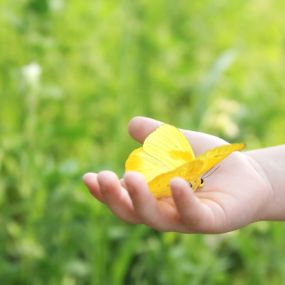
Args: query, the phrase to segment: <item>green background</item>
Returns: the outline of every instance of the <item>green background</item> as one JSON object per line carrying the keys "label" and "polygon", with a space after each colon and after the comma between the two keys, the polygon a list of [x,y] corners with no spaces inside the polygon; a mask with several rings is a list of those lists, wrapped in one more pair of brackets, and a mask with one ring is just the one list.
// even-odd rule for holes
{"label": "green background", "polygon": [[84,172],[109,168],[122,175],[124,162],[129,152],[138,145],[127,135],[127,122],[134,115],[146,115],[181,127],[212,133],[232,142],[244,141],[250,149],[285,143],[285,1],[247,0],[188,1],[184,0],[100,0],[88,1],[72,0],[0,0],[0,230],[0,284],[16,285],[133,284],[204,284],[283,284],[285,279],[285,223],[261,222],[228,234],[218,235],[185,235],[173,233],[159,233],[143,226],[130,226],[118,220],[102,205],[93,199],[80,180]]}

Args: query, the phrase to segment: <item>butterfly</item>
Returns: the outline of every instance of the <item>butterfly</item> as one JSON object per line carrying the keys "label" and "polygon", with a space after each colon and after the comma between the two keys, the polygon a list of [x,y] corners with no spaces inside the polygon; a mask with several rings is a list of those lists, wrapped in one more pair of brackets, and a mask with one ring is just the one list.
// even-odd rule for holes
{"label": "butterfly", "polygon": [[164,124],[159,127],[146,138],[142,146],[132,151],[126,161],[125,166],[125,171],[135,171],[141,173],[145,178],[151,193],[157,198],[171,196],[171,192],[169,183],[172,178],[177,177],[181,177],[190,183],[194,191],[203,187],[204,182],[202,176],[233,152],[244,148],[246,144],[240,143],[228,144],[213,148],[196,157],[189,142],[179,129],[169,124]]}

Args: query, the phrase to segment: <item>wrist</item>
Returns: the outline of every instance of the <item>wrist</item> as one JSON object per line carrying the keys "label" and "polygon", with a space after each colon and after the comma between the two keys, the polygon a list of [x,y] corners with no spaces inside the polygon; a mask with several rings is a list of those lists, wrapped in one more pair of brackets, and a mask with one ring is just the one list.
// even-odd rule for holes
{"label": "wrist", "polygon": [[275,147],[271,148],[267,148],[247,152],[249,159],[256,170],[264,182],[264,189],[260,189],[260,196],[263,196],[264,201],[261,207],[256,220],[285,220],[285,203],[284,178],[284,170],[282,171],[284,168],[284,160],[281,147]]}

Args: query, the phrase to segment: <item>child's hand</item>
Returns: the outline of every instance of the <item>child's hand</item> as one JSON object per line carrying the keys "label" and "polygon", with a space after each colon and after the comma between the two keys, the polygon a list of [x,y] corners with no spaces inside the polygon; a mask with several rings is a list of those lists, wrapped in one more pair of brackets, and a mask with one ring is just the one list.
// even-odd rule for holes
{"label": "child's hand", "polygon": [[[98,174],[89,173],[84,176],[84,181],[95,198],[108,206],[115,215],[127,222],[137,224],[141,223],[161,231],[217,233],[230,231],[266,217],[266,206],[272,195],[272,188],[260,165],[247,154],[236,151],[223,161],[214,173],[205,179],[204,187],[200,191],[193,192],[188,183],[180,178],[174,178],[171,182],[172,197],[156,200],[149,191],[143,176],[139,173],[131,172],[125,174],[124,178],[120,181],[112,171],[103,171]],[[202,133],[190,131],[184,131],[185,136],[189,139],[195,153],[197,155],[211,148],[224,144],[225,141],[217,137]],[[142,143],[147,136],[162,123],[145,117],[136,117],[129,123],[129,132],[133,138]]]}

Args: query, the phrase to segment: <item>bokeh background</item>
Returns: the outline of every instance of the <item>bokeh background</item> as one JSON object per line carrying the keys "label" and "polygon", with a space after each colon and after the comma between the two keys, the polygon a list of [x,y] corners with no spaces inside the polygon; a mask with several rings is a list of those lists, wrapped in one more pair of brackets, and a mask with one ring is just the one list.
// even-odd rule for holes
{"label": "bokeh background", "polygon": [[129,152],[138,145],[127,135],[127,122],[134,115],[146,115],[181,127],[212,133],[230,141],[244,141],[250,149],[285,143],[285,2],[281,0],[219,0],[215,1],[159,0],[100,0],[88,1],[72,0],[0,0],[0,261],[0,284],[19,285],[132,284],[192,284],[283,284],[285,279],[285,223],[261,222],[228,234],[218,235],[186,235],[174,233],[159,233],[143,226],[131,226],[121,222],[91,196],[80,181],[84,172],[109,168],[122,175],[124,162]]}

